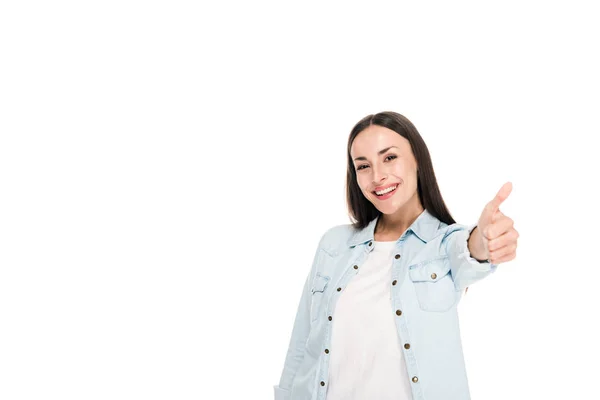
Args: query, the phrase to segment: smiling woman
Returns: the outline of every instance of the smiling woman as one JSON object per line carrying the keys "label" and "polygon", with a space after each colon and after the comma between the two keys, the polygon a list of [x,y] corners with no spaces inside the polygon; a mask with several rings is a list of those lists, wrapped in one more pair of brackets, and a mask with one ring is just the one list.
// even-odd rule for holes
{"label": "smiling woman", "polygon": [[[347,201],[351,217],[355,219],[354,228],[362,229],[379,214],[384,214],[376,229],[376,237],[381,232],[394,231],[402,233],[423,209],[428,209],[442,221],[448,224],[455,223],[446,207],[440,193],[427,146],[413,124],[399,113],[385,112],[363,118],[351,131],[348,142]],[[399,187],[387,195],[381,192],[390,187]],[[427,190],[423,191],[422,182],[426,184]]]}
{"label": "smiling woman", "polygon": [[[346,189],[348,211],[352,223],[332,227],[321,237],[300,301],[280,383],[274,387],[276,400],[324,399],[329,400],[396,399],[434,400],[470,398],[459,329],[457,305],[467,286],[495,272],[498,264],[474,258],[470,251],[471,240],[475,239],[473,247],[488,258],[492,247],[501,247],[500,242],[484,241],[480,234],[472,235],[478,225],[464,226],[456,223],[447,208],[440,193],[427,146],[413,124],[403,116],[394,112],[383,112],[362,118],[350,131],[347,149],[348,159]],[[507,195],[505,187],[487,207],[479,220],[485,222]],[[505,236],[503,240],[511,243],[513,236]],[[488,233],[496,228],[485,225]],[[512,226],[512,221],[505,220],[506,226]]]}

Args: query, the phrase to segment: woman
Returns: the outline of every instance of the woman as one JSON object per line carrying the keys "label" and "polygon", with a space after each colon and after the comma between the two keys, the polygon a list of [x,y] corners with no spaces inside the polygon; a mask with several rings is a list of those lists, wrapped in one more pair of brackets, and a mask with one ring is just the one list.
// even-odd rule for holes
{"label": "woman", "polygon": [[333,226],[321,238],[302,293],[279,385],[274,387],[276,400],[363,400],[367,399],[462,400],[470,398],[460,338],[457,305],[466,287],[496,271],[498,264],[515,259],[518,234],[511,220],[497,209],[511,191],[510,182],[504,185],[493,200],[486,205],[477,224],[468,227],[456,224],[445,205],[439,190],[428,150],[421,136],[410,121],[398,113],[384,112],[362,118],[351,131],[348,142],[347,203],[353,224]]}

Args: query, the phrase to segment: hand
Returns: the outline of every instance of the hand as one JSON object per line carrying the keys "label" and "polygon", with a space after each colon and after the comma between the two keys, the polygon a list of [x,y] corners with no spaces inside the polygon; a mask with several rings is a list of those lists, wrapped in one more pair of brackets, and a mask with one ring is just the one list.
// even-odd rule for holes
{"label": "hand", "polygon": [[512,191],[512,183],[507,181],[498,192],[494,199],[486,205],[479,219],[477,227],[482,245],[488,260],[494,264],[498,264],[512,260],[516,257],[517,239],[520,236],[513,226],[514,221],[500,211],[499,207]]}

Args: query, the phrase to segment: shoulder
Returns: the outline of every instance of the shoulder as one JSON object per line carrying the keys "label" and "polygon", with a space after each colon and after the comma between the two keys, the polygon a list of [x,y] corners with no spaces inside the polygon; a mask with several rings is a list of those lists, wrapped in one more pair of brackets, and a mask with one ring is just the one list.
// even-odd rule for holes
{"label": "shoulder", "polygon": [[319,243],[319,248],[323,250],[331,255],[335,255],[342,251],[347,244],[348,241],[355,231],[352,224],[340,224],[331,227],[324,232],[321,237]]}

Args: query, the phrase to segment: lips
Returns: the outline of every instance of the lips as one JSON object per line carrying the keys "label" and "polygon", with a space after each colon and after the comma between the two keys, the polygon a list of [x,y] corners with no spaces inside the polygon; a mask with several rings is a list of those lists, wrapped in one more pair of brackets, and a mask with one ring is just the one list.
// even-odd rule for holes
{"label": "lips", "polygon": [[[378,194],[375,192],[379,192],[382,191],[391,187],[395,187],[399,185],[400,184],[394,183],[393,184],[385,185],[387,186],[376,187],[374,191],[371,192],[376,195]],[[390,193],[394,191],[394,190],[390,192],[388,193]]]}

